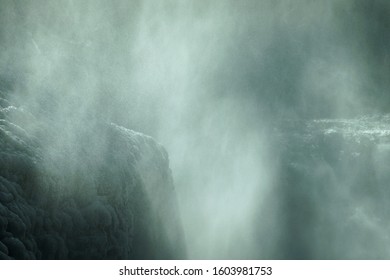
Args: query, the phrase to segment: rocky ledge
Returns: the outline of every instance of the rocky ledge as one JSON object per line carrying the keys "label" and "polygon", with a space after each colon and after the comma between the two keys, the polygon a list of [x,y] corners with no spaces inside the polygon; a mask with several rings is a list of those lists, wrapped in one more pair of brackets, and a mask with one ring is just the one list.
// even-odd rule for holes
{"label": "rocky ledge", "polygon": [[13,106],[2,94],[0,101],[0,259],[176,259],[185,257],[183,235],[178,213],[174,188],[166,150],[150,137],[111,123],[95,125],[70,133],[69,127],[58,125],[53,129],[43,126],[30,124],[39,122],[22,107]]}

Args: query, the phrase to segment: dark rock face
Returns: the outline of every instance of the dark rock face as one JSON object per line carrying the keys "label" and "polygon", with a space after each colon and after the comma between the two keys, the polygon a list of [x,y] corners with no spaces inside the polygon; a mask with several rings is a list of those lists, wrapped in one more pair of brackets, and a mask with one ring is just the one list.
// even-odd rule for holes
{"label": "dark rock face", "polygon": [[[12,106],[6,99],[2,97],[0,106],[0,259],[168,259],[185,257],[182,229],[178,217],[177,207],[167,153],[162,147],[149,137],[113,124],[106,124],[76,132],[77,146],[56,145],[49,148],[52,139],[64,139],[48,131],[44,139],[19,125],[27,119],[34,121],[23,109]],[[59,126],[56,133],[65,133]]]}

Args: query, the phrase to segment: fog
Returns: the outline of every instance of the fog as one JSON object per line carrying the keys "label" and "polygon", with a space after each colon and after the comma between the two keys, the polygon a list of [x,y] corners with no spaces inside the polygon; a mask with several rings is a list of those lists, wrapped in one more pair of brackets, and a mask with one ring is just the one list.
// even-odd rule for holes
{"label": "fog", "polygon": [[[337,120],[335,127],[323,127],[345,134],[344,120],[389,113],[390,41],[390,2],[383,0],[348,0],[316,1],[301,0],[189,1],[71,1],[5,1],[0,1],[0,84],[2,89],[12,93],[12,101],[33,114],[39,121],[19,120],[30,132],[44,141],[48,157],[56,157],[58,153],[68,153],[69,165],[81,164],[76,147],[81,138],[89,139],[92,149],[104,149],[106,135],[96,127],[102,122],[112,122],[152,136],[165,147],[169,155],[187,247],[188,258],[205,259],[290,258],[388,258],[386,223],[380,222],[368,225],[373,216],[385,219],[386,215],[368,211],[380,196],[368,194],[353,187],[360,170],[372,168],[376,181],[363,185],[384,190],[388,160],[381,151],[387,147],[382,145],[373,152],[377,166],[370,163],[362,167],[333,164],[332,152],[348,150],[346,142],[315,143],[325,158],[311,162],[310,145],[305,146],[302,139],[312,133],[290,124],[309,122],[314,131],[321,131],[324,122],[312,122],[319,119]],[[342,228],[338,215],[359,219],[359,226]],[[379,240],[371,251],[355,249],[356,244],[374,239]],[[299,174],[289,166],[314,167],[309,176]],[[381,122],[368,120],[366,130],[374,131]],[[44,136],[61,128],[54,138]],[[373,228],[374,234],[365,234],[363,228]],[[351,152],[361,152],[361,146]],[[370,202],[363,202],[365,196]]]}

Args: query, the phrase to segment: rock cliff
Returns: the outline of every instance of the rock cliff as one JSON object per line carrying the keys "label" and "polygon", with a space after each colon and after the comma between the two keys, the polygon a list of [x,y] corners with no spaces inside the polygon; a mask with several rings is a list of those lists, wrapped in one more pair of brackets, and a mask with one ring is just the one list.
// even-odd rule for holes
{"label": "rock cliff", "polygon": [[73,132],[71,137],[65,123],[58,124],[54,129],[48,129],[48,125],[40,125],[39,121],[23,107],[13,106],[3,91],[0,101],[0,259],[161,259],[184,258],[184,244],[167,152],[150,137],[111,123],[102,123],[85,127]]}

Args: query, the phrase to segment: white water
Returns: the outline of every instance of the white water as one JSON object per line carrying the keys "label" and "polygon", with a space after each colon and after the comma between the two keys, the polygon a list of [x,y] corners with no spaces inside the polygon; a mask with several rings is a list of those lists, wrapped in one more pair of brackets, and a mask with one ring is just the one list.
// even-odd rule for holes
{"label": "white water", "polygon": [[[345,234],[335,228],[339,223],[335,213],[321,212],[305,225],[300,216],[304,211],[296,210],[289,204],[335,206],[320,200],[321,194],[310,190],[333,177],[333,164],[319,160],[315,175],[300,189],[299,178],[290,184],[283,181],[286,174],[285,165],[290,159],[279,142],[289,142],[302,128],[283,131],[284,120],[328,118],[338,118],[331,121],[314,121],[309,126],[323,127],[322,134],[387,136],[388,130],[383,123],[367,129],[361,119],[347,126],[349,117],[382,110],[389,100],[386,95],[387,83],[379,77],[386,77],[386,40],[382,42],[387,16],[379,17],[389,6],[382,0],[369,5],[362,1],[277,1],[273,0],[255,1],[82,1],[64,0],[49,4],[42,0],[27,4],[16,1],[1,1],[1,75],[2,79],[16,81],[14,101],[34,111],[50,108],[50,122],[64,130],[51,143],[49,153],[75,142],[85,120],[112,122],[151,135],[165,146],[169,154],[190,258],[329,258],[361,256],[355,252],[343,255],[343,250],[334,249],[346,240]],[[345,190],[345,181],[329,183],[329,196],[347,193],[352,201],[359,201],[360,195]],[[311,158],[307,151],[311,144],[300,139],[286,149],[298,149],[297,154]],[[385,164],[378,164],[375,169],[383,180]],[[380,163],[387,160],[379,155],[387,146],[381,145],[376,153]],[[331,155],[324,147],[317,145],[320,154]],[[330,228],[331,233],[321,236],[317,231]],[[287,135],[282,141],[277,137],[280,129]],[[286,188],[291,185],[299,189],[295,193]],[[31,127],[32,131],[40,133],[40,128]],[[343,176],[355,176],[353,170]],[[330,146],[336,153],[340,147]],[[352,242],[345,251],[356,245]],[[355,153],[362,153],[357,145]],[[309,199],[302,198],[308,191]],[[302,164],[298,159],[294,166]],[[321,217],[326,221],[317,223]],[[369,217],[363,212],[360,217]]]}

